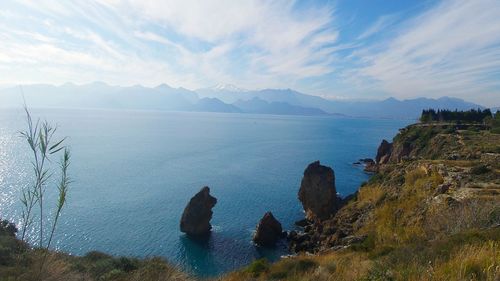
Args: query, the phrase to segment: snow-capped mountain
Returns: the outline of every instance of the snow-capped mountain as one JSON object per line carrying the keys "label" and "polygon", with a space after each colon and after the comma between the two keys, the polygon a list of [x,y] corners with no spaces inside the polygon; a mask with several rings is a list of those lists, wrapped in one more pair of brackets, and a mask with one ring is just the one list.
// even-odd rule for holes
{"label": "snow-capped mountain", "polygon": [[248,90],[241,88],[238,87],[232,84],[228,84],[220,83],[207,89],[218,91],[222,91],[237,92],[247,92]]}

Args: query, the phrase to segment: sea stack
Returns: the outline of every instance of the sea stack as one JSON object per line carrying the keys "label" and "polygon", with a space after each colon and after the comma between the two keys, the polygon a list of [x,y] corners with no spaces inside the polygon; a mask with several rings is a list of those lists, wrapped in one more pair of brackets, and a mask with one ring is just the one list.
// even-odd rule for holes
{"label": "sea stack", "polygon": [[266,212],[265,214],[257,226],[256,231],[253,237],[253,241],[258,245],[268,247],[273,247],[276,243],[283,235],[282,227],[280,222],[275,218],[271,212]]}
{"label": "sea stack", "polygon": [[321,165],[319,160],[308,165],[304,172],[304,174],[299,191],[298,197],[302,204],[306,214],[306,219],[313,221],[321,221],[327,219],[337,211],[339,203],[336,192],[335,183],[335,177],[333,169],[329,167]]}
{"label": "sea stack", "polygon": [[181,218],[180,225],[180,230],[185,233],[192,236],[204,236],[209,234],[212,227],[210,223],[213,214],[212,209],[217,202],[216,198],[210,195],[210,190],[208,186],[204,186],[194,197],[193,196],[185,208]]}

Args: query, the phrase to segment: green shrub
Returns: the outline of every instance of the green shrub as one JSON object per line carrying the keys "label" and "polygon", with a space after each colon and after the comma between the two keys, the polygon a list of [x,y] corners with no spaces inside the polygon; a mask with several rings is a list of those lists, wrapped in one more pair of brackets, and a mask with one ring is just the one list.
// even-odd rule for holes
{"label": "green shrub", "polygon": [[270,276],[273,279],[281,279],[286,278],[290,276],[300,275],[308,271],[317,267],[318,263],[311,259],[307,259],[299,258],[301,259],[294,258],[292,259],[286,259],[281,261],[273,266],[273,270],[271,271]]}
{"label": "green shrub", "polygon": [[268,271],[270,266],[268,261],[264,258],[260,259],[258,259],[253,261],[247,268],[246,271],[252,275],[253,277],[257,277],[261,274]]}
{"label": "green shrub", "polygon": [[135,270],[139,267],[139,260],[131,258],[123,257],[121,257],[117,260],[115,260],[115,266],[125,272],[129,272]]}
{"label": "green shrub", "polygon": [[119,280],[123,280],[125,276],[126,278],[126,273],[118,269],[112,269],[112,270],[103,275],[99,280],[108,281]]}
{"label": "green shrub", "polygon": [[352,244],[351,248],[355,251],[359,251],[368,252],[374,249],[375,247],[376,236],[374,234],[370,233],[361,243]]}
{"label": "green shrub", "polygon": [[94,261],[100,260],[103,259],[107,259],[111,258],[111,256],[107,254],[101,252],[95,251],[91,251],[87,253],[83,258],[93,262]]}
{"label": "green shrub", "polygon": [[491,211],[488,216],[488,221],[486,222],[490,225],[500,225],[500,206],[495,206]]}
{"label": "green shrub", "polygon": [[114,264],[112,259],[102,259],[94,262],[90,265],[89,271],[91,275],[97,278],[106,274],[115,269]]}
{"label": "green shrub", "polygon": [[4,220],[0,220],[0,235],[5,235],[9,236],[14,237],[18,231],[18,230],[15,225],[15,224],[8,222],[10,221]]}
{"label": "green shrub", "polygon": [[370,177],[368,184],[372,185],[379,184],[383,182],[384,178],[383,174],[379,172]]}
{"label": "green shrub", "polygon": [[326,263],[325,262],[324,266],[329,273],[334,273],[337,269],[337,263],[334,261],[330,261]]}
{"label": "green shrub", "polygon": [[287,278],[288,274],[287,272],[283,271],[279,271],[277,272],[273,272],[270,274],[270,278],[273,279],[277,280],[282,279],[283,279]]}
{"label": "green shrub", "polygon": [[16,240],[12,237],[8,236],[0,236],[0,265],[8,265],[14,262],[14,257],[17,253],[17,248],[18,250],[19,245]]}
{"label": "green shrub", "polygon": [[485,165],[480,165],[476,166],[471,169],[471,173],[475,175],[479,175],[484,174],[489,172],[491,170]]}
{"label": "green shrub", "polygon": [[304,259],[298,261],[297,264],[294,269],[297,271],[302,272],[304,272],[315,267],[317,267],[318,264],[314,261],[310,259]]}
{"label": "green shrub", "polygon": [[385,266],[381,264],[376,264],[370,271],[366,277],[361,280],[366,281],[391,281],[396,280],[393,276],[392,272]]}
{"label": "green shrub", "polygon": [[375,248],[369,255],[370,258],[373,259],[380,257],[385,256],[391,253],[394,249],[394,247],[386,245],[378,248]]}

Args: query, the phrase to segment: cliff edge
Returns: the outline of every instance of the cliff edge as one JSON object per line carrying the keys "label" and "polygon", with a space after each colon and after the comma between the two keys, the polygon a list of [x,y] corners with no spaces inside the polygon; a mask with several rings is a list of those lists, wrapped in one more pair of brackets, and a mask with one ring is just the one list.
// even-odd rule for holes
{"label": "cliff edge", "polygon": [[[436,123],[432,124],[414,124],[400,130],[391,142],[384,140],[378,150],[371,179],[360,187],[357,193],[330,218],[305,225],[300,231],[291,233],[293,237],[291,247],[297,252],[296,256],[283,259],[275,264],[267,265],[258,260],[244,270],[230,274],[225,280],[243,280],[251,275],[260,280],[276,279],[281,280],[333,280],[371,280],[500,280],[500,136],[485,126],[474,124],[466,125]],[[303,242],[296,237],[315,237]]]}

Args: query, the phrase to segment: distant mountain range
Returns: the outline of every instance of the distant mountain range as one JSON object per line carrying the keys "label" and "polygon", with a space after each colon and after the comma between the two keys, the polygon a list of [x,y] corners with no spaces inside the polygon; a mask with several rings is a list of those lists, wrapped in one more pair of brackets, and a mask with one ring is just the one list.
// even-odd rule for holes
{"label": "distant mountain range", "polygon": [[260,114],[267,114],[290,115],[328,115],[328,113],[322,110],[317,108],[307,107],[292,105],[286,102],[276,102],[278,101],[269,102],[263,99],[254,96],[251,100],[238,100],[232,104],[239,108],[244,112]]}
{"label": "distant mountain range", "polygon": [[238,101],[249,101],[255,98],[269,102],[275,102],[286,103],[292,106],[298,106],[307,108],[318,109],[326,113],[333,113],[350,116],[359,117],[394,118],[407,118],[412,119],[420,116],[422,109],[432,108],[439,109],[464,110],[474,108],[483,108],[485,107],[456,98],[444,97],[437,99],[422,98],[403,100],[398,100],[394,98],[389,98],[384,100],[366,101],[333,100],[329,100],[319,97],[305,94],[289,89],[267,89],[255,91],[232,91],[230,86],[225,88],[219,86],[218,89],[211,88],[195,90],[202,97],[208,96],[217,98],[227,103],[238,103]]}
{"label": "distant mountain range", "polygon": [[400,118],[413,119],[418,118],[422,110],[426,108],[460,110],[485,107],[456,98],[444,97],[437,99],[422,98],[403,100],[393,98],[377,101],[365,101],[331,100],[305,94],[289,89],[278,89],[246,90],[230,85],[220,85],[210,88],[200,89],[193,91],[183,88],[174,88],[164,84],[151,88],[138,85],[129,87],[111,86],[101,82],[95,82],[90,84],[78,85],[70,83],[59,86],[41,84],[27,85],[0,89],[0,107],[18,107],[23,104],[22,97],[23,92],[29,106],[36,107],[108,108],[129,109],[144,109],[178,111],[218,112],[288,115],[342,115],[356,117],[387,118]]}

